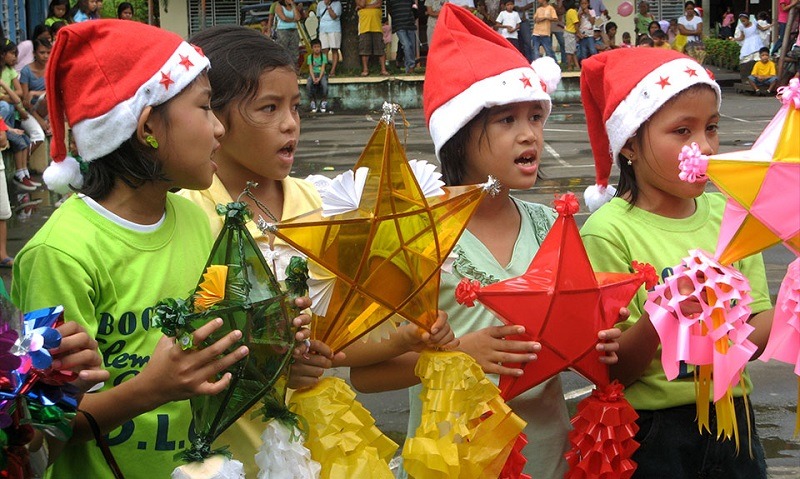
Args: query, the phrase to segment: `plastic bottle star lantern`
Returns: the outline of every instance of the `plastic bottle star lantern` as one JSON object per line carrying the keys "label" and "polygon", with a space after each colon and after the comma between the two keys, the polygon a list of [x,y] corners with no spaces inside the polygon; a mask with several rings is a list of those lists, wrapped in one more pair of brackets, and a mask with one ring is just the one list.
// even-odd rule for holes
{"label": "plastic bottle star lantern", "polygon": [[[224,206],[219,204],[217,211],[225,216],[224,226],[212,249],[206,268],[193,295],[188,300],[176,299],[165,300],[156,306],[156,320],[166,335],[175,337],[184,349],[206,346],[193,344],[192,332],[214,318],[220,317],[225,323],[204,342],[210,344],[234,330],[242,330],[242,338],[225,353],[245,345],[250,349],[248,356],[220,373],[219,377],[229,371],[232,375],[231,383],[225,391],[213,396],[196,396],[190,399],[193,414],[196,438],[183,456],[186,461],[198,462],[224,451],[211,451],[211,444],[227,428],[259,401],[265,401],[264,410],[275,416],[284,410],[286,373],[294,344],[294,331],[291,325],[290,305],[245,226],[250,213],[244,203],[234,202]],[[198,466],[182,466],[173,473],[174,478],[195,477],[238,478],[242,465],[237,461],[224,461],[219,467],[224,472],[194,471]]]}

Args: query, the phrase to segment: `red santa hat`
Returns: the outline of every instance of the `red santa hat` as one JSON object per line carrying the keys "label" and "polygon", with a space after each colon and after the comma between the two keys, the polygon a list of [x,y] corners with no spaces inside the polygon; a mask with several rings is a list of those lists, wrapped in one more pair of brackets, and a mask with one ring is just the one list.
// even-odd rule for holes
{"label": "red santa hat", "polygon": [[114,20],[99,20],[70,25],[60,30],[49,60],[45,76],[50,123],[54,126],[51,147],[52,162],[45,172],[44,179],[50,190],[65,192],[71,187],[79,188],[82,184],[80,166],[74,158],[67,157],[64,122],[70,125],[82,162],[90,162],[111,153],[135,133],[141,113],[145,107],[165,103],[184,89],[199,75],[209,67],[209,62],[199,49],[185,42],[174,33],[137,22]]}
{"label": "red santa hat", "polygon": [[614,196],[615,189],[607,184],[613,163],[628,140],[634,136],[641,125],[662,107],[671,98],[695,84],[707,84],[716,91],[718,107],[721,99],[720,90],[711,73],[693,59],[675,51],[655,48],[615,49],[590,57],[582,62],[581,77],[581,94],[596,171],[596,185],[588,187],[583,198],[590,210],[594,211]]}
{"label": "red santa hat", "polygon": [[483,109],[494,106],[529,101],[542,101],[546,117],[551,111],[551,100],[549,94],[557,88],[561,73],[557,64],[549,57],[540,58],[531,65],[517,49],[468,10],[447,2],[441,10],[430,46],[423,92],[424,111],[437,156],[442,146]]}

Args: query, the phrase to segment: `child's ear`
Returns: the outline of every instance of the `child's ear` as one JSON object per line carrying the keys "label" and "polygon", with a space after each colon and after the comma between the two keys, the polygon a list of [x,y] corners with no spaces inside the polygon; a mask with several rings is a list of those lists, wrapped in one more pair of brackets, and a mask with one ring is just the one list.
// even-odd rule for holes
{"label": "child's ear", "polygon": [[636,156],[635,147],[635,136],[628,139],[625,144],[620,150],[620,152],[624,157],[629,158]]}
{"label": "child's ear", "polygon": [[154,130],[152,126],[153,121],[152,112],[152,106],[146,106],[140,116],[137,124],[136,135],[138,141],[143,144],[147,144],[146,141],[146,137],[153,134]]}

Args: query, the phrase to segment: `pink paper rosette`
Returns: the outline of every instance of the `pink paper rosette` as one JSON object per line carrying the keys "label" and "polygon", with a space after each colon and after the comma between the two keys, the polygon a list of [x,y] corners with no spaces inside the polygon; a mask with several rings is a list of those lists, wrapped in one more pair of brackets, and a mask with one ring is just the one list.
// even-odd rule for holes
{"label": "pink paper rosette", "polygon": [[[674,270],[674,274],[667,279],[650,293],[645,308],[659,336],[662,347],[661,359],[667,379],[672,380],[678,376],[680,361],[695,365],[713,365],[714,401],[720,400],[730,388],[738,383],[744,367],[757,349],[747,338],[754,328],[747,323],[751,310],[749,306],[751,302],[749,281],[735,268],[723,266],[702,250],[692,250]],[[682,312],[680,305],[685,302],[696,302],[702,309],[702,313],[688,316]],[[714,344],[724,337],[727,344],[724,352]]]}
{"label": "pink paper rosette", "polygon": [[773,359],[795,365],[794,373],[800,376],[800,257],[789,265],[778,294],[772,326],[768,342],[760,358],[764,362]]}

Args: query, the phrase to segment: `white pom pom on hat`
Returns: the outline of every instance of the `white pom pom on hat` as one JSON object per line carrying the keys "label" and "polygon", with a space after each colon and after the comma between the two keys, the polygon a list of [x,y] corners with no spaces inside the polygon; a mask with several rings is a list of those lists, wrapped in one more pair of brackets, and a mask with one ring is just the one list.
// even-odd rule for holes
{"label": "white pom pom on hat", "polygon": [[[59,30],[45,73],[46,89],[53,93],[46,96],[51,125],[70,124],[78,152],[84,162],[90,162],[111,153],[132,136],[136,130],[139,118],[145,107],[162,104],[174,97],[209,67],[209,61],[200,50],[185,42],[175,33],[140,23],[121,20],[96,20],[67,26]],[[54,191],[77,186],[82,180],[77,162],[66,162],[67,156],[64,127],[54,127],[51,145],[52,162],[45,172],[44,179],[48,187]]]}
{"label": "white pom pom on hat", "polygon": [[446,2],[440,13],[430,46],[423,92],[423,102],[426,118],[437,156],[443,145],[485,108],[527,101],[541,101],[544,107],[545,120],[551,109],[550,93],[555,90],[560,79],[560,68],[551,58],[537,60],[533,65],[508,41],[466,9]]}
{"label": "white pom pom on hat", "polygon": [[660,109],[668,100],[695,84],[707,84],[716,92],[718,108],[721,100],[720,88],[709,71],[690,57],[672,50],[645,48],[613,50],[592,56],[581,63],[581,94],[596,172],[596,185],[588,187],[584,197],[589,211],[594,211],[613,197],[608,183],[613,163],[628,140],[634,136],[641,125]]}

